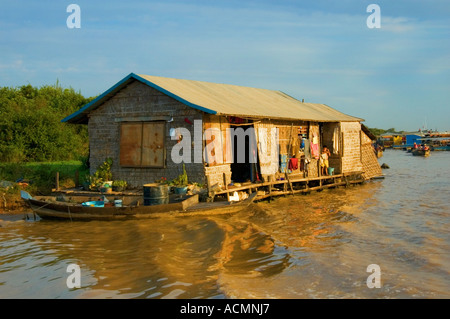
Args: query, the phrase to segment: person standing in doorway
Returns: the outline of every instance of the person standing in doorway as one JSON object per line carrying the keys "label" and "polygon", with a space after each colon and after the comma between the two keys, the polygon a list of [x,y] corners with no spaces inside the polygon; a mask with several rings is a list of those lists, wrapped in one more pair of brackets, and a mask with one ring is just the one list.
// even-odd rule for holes
{"label": "person standing in doorway", "polygon": [[328,146],[324,145],[323,148],[320,158],[320,163],[322,176],[324,175],[328,175],[329,159],[330,155],[331,157],[331,153],[330,150],[326,147]]}

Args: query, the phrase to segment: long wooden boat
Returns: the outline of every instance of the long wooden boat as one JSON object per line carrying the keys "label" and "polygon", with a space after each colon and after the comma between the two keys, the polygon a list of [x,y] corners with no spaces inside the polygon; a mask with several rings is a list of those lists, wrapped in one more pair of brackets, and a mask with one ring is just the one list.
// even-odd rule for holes
{"label": "long wooden boat", "polygon": [[450,151],[450,144],[447,145],[435,146],[433,148],[434,151]]}
{"label": "long wooden boat", "polygon": [[422,156],[426,157],[430,155],[430,150],[414,149],[413,148],[412,152],[411,152],[413,156]]}
{"label": "long wooden boat", "polygon": [[144,206],[143,205],[113,206],[96,207],[79,203],[62,202],[40,197],[35,198],[25,191],[21,191],[21,197],[34,213],[42,219],[83,220],[115,220],[126,219],[149,218],[176,217],[202,215],[225,214],[237,212],[247,208],[256,198],[256,192],[252,193],[247,199],[237,202],[231,202],[225,201],[208,203],[206,202],[199,202],[198,195],[187,196],[181,200],[167,204],[163,204]]}

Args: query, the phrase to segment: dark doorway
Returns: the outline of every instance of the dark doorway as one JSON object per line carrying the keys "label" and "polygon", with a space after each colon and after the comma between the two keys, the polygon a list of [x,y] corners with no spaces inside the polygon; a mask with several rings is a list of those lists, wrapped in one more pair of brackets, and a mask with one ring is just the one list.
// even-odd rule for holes
{"label": "dark doorway", "polygon": [[243,183],[244,182],[252,182],[256,180],[258,164],[256,141],[253,125],[249,124],[250,125],[241,125],[233,128],[234,130],[234,134],[232,138],[233,162],[231,165],[231,173],[232,171],[231,179],[235,182]]}

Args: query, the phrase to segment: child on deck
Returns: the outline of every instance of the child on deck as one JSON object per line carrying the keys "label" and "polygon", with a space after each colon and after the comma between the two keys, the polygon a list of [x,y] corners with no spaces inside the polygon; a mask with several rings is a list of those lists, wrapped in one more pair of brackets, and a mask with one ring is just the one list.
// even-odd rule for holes
{"label": "child on deck", "polygon": [[328,149],[326,145],[324,145],[320,159],[321,173],[322,177],[324,175],[328,175],[329,160],[328,162],[328,160],[331,155],[331,153],[329,149]]}

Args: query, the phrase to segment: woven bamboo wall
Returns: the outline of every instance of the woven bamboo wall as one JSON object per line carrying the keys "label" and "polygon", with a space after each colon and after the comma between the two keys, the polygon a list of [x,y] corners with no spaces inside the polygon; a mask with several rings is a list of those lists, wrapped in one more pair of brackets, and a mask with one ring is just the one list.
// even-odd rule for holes
{"label": "woven bamboo wall", "polygon": [[347,172],[362,171],[363,169],[361,153],[361,124],[358,122],[341,122],[342,141],[342,155],[342,172],[345,173]]}
{"label": "woven bamboo wall", "polygon": [[364,133],[362,133],[361,137],[362,143],[361,149],[362,155],[361,153],[363,168],[363,172],[364,170],[363,177],[367,180],[382,175],[382,171],[372,146],[372,142],[368,136]]}

